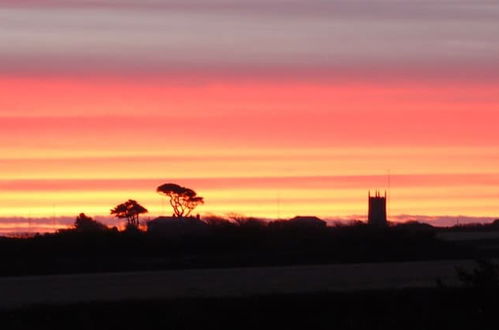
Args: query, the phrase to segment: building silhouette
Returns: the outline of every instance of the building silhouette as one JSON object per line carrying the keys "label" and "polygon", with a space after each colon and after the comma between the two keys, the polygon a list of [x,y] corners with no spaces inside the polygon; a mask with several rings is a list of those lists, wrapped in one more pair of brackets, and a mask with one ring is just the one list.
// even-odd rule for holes
{"label": "building silhouette", "polygon": [[166,237],[177,237],[194,235],[195,236],[205,236],[209,234],[209,226],[198,217],[186,217],[168,216],[166,217],[162,216],[147,222],[147,232],[152,235]]}
{"label": "building silhouette", "polygon": [[295,226],[308,227],[324,228],[327,226],[327,222],[317,217],[313,216],[295,216],[295,217],[288,220],[288,224],[295,225]]}
{"label": "building silhouette", "polygon": [[375,192],[374,196],[372,196],[369,190],[368,197],[369,204],[368,219],[368,224],[374,226],[380,227],[387,226],[388,222],[387,223],[386,201],[387,199],[386,190],[384,196],[381,196],[380,192],[378,191]]}

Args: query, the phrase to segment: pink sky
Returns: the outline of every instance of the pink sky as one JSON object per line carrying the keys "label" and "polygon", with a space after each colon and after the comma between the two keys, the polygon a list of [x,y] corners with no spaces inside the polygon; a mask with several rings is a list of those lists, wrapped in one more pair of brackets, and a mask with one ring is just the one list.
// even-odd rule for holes
{"label": "pink sky", "polygon": [[487,1],[325,1],[156,0],[96,1],[0,1],[0,121],[0,216],[69,216],[84,212],[97,216],[105,216],[114,205],[128,198],[136,198],[151,210],[151,216],[169,212],[155,191],[157,185],[171,181],[188,185],[206,197],[206,204],[198,209],[201,214],[234,212],[269,217],[311,214],[327,217],[365,214],[367,189],[387,188],[387,174],[391,172],[390,215],[458,216],[498,217],[499,213],[499,131],[496,126],[499,118],[499,8]]}

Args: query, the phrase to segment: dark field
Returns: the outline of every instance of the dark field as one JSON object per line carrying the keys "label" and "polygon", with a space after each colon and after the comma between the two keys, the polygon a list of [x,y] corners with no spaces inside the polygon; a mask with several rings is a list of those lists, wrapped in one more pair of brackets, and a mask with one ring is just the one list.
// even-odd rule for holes
{"label": "dark field", "polygon": [[163,329],[398,329],[497,329],[499,322],[497,315],[499,308],[499,290],[457,289],[434,289],[381,291],[317,294],[282,295],[236,298],[220,298],[130,301],[111,303],[101,303],[32,307],[19,310],[0,312],[2,329],[144,329],[152,328]]}
{"label": "dark field", "polygon": [[[350,291],[387,290],[410,288],[434,288],[439,283],[448,287],[456,287],[461,285],[456,268],[470,271],[476,269],[478,265],[468,260],[450,260],[444,261],[406,262],[400,263],[372,263],[302,266],[201,269],[122,273],[105,273],[41,276],[11,277],[0,278],[0,307],[12,308],[36,304],[70,304],[74,303],[133,300],[201,298],[212,297],[246,297],[263,295]],[[480,268],[479,276],[473,276],[477,281],[468,284],[499,288],[499,269],[491,264],[485,264]]]}

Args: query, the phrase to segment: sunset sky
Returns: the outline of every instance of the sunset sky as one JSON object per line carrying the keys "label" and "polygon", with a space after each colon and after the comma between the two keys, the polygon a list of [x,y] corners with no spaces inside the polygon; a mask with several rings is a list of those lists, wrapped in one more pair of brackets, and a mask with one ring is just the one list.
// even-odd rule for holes
{"label": "sunset sky", "polygon": [[0,1],[0,212],[4,230],[19,229],[11,217],[71,217],[83,211],[92,216],[106,216],[112,207],[132,197],[149,209],[151,217],[172,213],[165,200],[154,191],[158,185],[171,181],[195,189],[207,202],[195,211],[203,214],[235,213],[273,218],[312,214],[326,218],[366,216],[368,189],[389,189],[389,216],[400,219],[402,215],[433,217],[499,217],[499,1],[345,0],[98,0]]}

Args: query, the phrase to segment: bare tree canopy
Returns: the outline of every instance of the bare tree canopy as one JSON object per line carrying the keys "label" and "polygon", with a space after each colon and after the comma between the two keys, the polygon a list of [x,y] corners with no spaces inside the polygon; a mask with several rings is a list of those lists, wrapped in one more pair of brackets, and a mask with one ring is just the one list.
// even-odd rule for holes
{"label": "bare tree canopy", "polygon": [[127,218],[127,225],[131,226],[138,227],[139,223],[139,214],[143,214],[149,211],[141,205],[135,200],[129,200],[124,203],[118,205],[113,209],[111,210],[110,214],[114,215],[119,218]]}
{"label": "bare tree canopy", "polygon": [[175,184],[171,183],[167,183],[158,187],[156,191],[159,193],[169,197],[170,199],[170,205],[172,206],[175,216],[180,217],[186,217],[190,215],[192,211],[199,205],[204,203],[203,197],[197,196],[197,194],[194,190]]}

